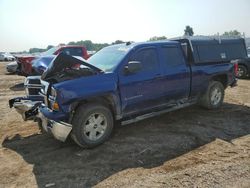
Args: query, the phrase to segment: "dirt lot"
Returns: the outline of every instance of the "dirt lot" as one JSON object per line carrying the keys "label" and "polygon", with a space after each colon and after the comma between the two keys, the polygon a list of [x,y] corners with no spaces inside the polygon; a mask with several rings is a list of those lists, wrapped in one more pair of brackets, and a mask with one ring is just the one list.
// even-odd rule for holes
{"label": "dirt lot", "polygon": [[250,80],[240,80],[238,88],[227,88],[225,102],[222,108],[214,111],[208,111],[196,106],[180,110],[134,124],[117,128],[109,141],[97,148],[90,150],[81,149],[72,142],[61,143],[50,136],[41,134],[34,122],[24,122],[14,109],[8,109],[8,99],[25,94],[21,87],[16,87],[23,81],[23,77],[5,74],[5,63],[0,63],[0,103],[1,107],[0,126],[0,187],[89,187],[93,186],[102,187],[181,187],[250,187]]}

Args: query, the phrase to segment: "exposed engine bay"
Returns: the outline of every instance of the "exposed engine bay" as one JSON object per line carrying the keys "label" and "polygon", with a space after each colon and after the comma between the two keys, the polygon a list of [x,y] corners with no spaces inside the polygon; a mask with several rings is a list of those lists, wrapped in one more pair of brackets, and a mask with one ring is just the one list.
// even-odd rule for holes
{"label": "exposed engine bay", "polygon": [[88,68],[77,68],[71,67],[73,68],[66,68],[56,73],[51,77],[45,80],[48,81],[50,83],[56,83],[60,82],[77,78],[87,76],[95,75],[96,73],[90,69]]}
{"label": "exposed engine bay", "polygon": [[61,53],[55,58],[49,66],[47,70],[45,71],[41,77],[41,79],[48,82],[52,84],[64,81],[81,77],[95,75],[103,72],[101,70],[94,66],[87,63],[85,60],[81,59],[81,60],[71,56]]}

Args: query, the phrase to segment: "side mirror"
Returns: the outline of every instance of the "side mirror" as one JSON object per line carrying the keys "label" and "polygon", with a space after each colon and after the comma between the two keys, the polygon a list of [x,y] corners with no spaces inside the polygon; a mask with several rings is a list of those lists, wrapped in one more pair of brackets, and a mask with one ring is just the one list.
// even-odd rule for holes
{"label": "side mirror", "polygon": [[128,61],[127,67],[126,65],[124,71],[126,75],[129,74],[133,74],[139,72],[142,68],[142,63],[138,61],[130,61],[129,63]]}

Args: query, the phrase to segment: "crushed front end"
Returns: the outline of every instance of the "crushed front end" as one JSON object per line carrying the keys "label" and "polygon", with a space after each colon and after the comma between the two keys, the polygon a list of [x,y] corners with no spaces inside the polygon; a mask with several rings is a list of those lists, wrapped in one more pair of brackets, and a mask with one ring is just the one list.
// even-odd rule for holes
{"label": "crushed front end", "polygon": [[41,77],[37,76],[27,77],[27,80],[25,82],[25,89],[28,97],[20,97],[9,100],[9,106],[15,108],[22,116],[24,120],[32,120],[37,121],[39,125],[44,131],[49,132],[53,134],[55,138],[61,141],[65,141],[70,133],[72,129],[72,125],[70,123],[70,117],[72,110],[70,104],[66,104],[62,102],[65,94],[69,94],[69,90],[68,92],[67,89],[59,94],[56,86],[61,85],[63,90],[63,83],[70,80],[74,80],[79,78],[84,77],[95,75],[100,73],[102,71],[84,61],[78,59],[61,53],[55,58]]}
{"label": "crushed front end", "polygon": [[45,99],[39,93],[42,86],[40,81],[40,77],[38,76],[33,76],[25,78],[24,87],[26,92],[26,96],[22,97],[17,97],[9,100],[9,106],[10,108],[14,107],[18,113],[22,115],[23,120],[36,120],[38,111],[37,111],[39,106],[43,103],[43,99]]}
{"label": "crushed front end", "polygon": [[[44,97],[44,103],[39,106],[38,116],[41,120],[43,129],[48,132],[51,132],[55,138],[61,141],[65,141],[70,133],[72,129],[70,118],[72,110],[70,104],[64,104],[63,100],[70,91],[66,89],[65,91],[63,88],[64,83],[68,81],[78,79],[76,78],[86,77],[98,74],[101,70],[98,69],[84,61],[62,53],[57,56],[49,66],[47,70],[43,73],[41,81],[42,87],[40,94]],[[59,92],[57,87],[59,84],[63,92]]]}

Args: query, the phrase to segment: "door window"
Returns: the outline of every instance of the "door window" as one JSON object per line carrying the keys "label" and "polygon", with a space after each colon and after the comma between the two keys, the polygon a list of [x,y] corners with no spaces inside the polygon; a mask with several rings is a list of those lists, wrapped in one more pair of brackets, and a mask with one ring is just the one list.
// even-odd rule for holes
{"label": "door window", "polygon": [[183,54],[180,53],[180,49],[176,46],[177,47],[163,47],[161,48],[162,54],[162,56],[164,64],[165,65],[168,67],[172,67],[184,64],[185,60],[184,62]]}
{"label": "door window", "polygon": [[158,65],[158,61],[156,49],[152,48],[147,48],[149,49],[143,49],[139,51],[135,52],[135,54],[134,54],[130,57],[130,61],[138,61],[142,63],[142,70],[139,72],[145,72],[149,71],[156,70]]}

